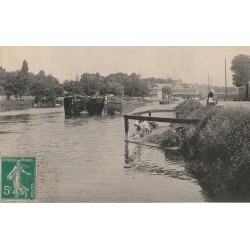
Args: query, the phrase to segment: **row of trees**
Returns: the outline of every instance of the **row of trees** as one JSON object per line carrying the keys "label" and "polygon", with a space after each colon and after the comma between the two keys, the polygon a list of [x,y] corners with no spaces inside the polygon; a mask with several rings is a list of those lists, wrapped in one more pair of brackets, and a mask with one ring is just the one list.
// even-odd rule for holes
{"label": "row of trees", "polygon": [[26,60],[24,60],[22,66],[21,70],[11,72],[7,72],[4,68],[0,67],[0,81],[1,91],[4,92],[8,100],[13,94],[17,98],[21,98],[25,95],[31,95],[35,97],[35,102],[54,102],[55,98],[64,94],[64,90],[63,87],[56,78],[51,75],[46,75],[44,71],[40,71],[37,75],[29,72],[28,64]]}
{"label": "row of trees", "polygon": [[141,76],[135,73],[133,73],[130,75],[123,73],[110,74],[106,77],[102,76],[98,73],[95,74],[83,73],[79,81],[70,81],[66,80],[63,84],[64,88],[68,93],[73,94],[92,95],[97,92],[102,95],[108,94],[112,94],[120,96],[124,95],[129,96],[144,96],[148,95],[149,91],[149,87],[150,83],[145,79],[141,78]]}
{"label": "row of trees", "polygon": [[31,95],[35,97],[36,102],[44,100],[53,101],[58,96],[64,96],[64,90],[70,94],[93,95],[97,93],[103,95],[108,94],[112,94],[120,96],[124,95],[131,96],[146,96],[149,92],[149,86],[161,80],[161,79],[152,78],[144,79],[139,75],[135,73],[129,74],[121,73],[111,74],[106,77],[100,75],[99,73],[93,74],[86,73],[82,74],[80,80],[79,77],[74,81],[65,80],[63,84],[59,84],[59,81],[51,75],[46,75],[44,71],[40,71],[37,75],[29,72],[28,63],[24,60],[21,70],[11,72],[7,72],[4,68],[0,67],[0,91],[6,95],[8,100],[13,95],[17,98],[21,98],[25,95]]}

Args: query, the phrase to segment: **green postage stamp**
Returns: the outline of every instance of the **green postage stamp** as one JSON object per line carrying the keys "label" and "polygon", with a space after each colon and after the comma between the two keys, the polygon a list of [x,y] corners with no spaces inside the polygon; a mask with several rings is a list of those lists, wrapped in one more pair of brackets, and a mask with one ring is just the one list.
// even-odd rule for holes
{"label": "green postage stamp", "polygon": [[2,200],[36,200],[36,157],[1,157],[1,196]]}

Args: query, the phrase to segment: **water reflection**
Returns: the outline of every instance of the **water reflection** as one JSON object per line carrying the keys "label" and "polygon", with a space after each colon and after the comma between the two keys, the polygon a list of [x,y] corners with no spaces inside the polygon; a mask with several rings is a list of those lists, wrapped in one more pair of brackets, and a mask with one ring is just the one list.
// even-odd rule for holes
{"label": "water reflection", "polygon": [[11,115],[1,116],[0,119],[0,123],[10,123],[17,122],[15,123],[23,122],[27,122],[30,118],[30,114],[21,114],[17,115]]}
{"label": "water reflection", "polygon": [[153,175],[164,175],[175,179],[182,180],[186,180],[191,181],[197,183],[197,181],[192,174],[187,171],[185,167],[185,163],[180,155],[174,155],[169,154],[163,150],[156,148],[151,148],[147,146],[143,146],[134,144],[135,145],[129,145],[129,143],[125,143],[125,164],[124,169],[131,169],[136,171],[143,172]]}
{"label": "water reflection", "polygon": [[141,159],[141,153],[142,149],[140,145],[136,145],[133,149],[130,149],[132,152],[129,151],[129,143],[127,142],[125,142],[125,160],[126,166],[125,164],[124,168],[131,168],[137,166],[142,162]]}

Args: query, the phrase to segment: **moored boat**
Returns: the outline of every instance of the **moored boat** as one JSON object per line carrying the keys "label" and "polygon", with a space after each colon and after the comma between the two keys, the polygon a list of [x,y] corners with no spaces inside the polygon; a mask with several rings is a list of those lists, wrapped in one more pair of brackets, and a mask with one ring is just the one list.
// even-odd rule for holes
{"label": "moored boat", "polygon": [[105,98],[104,96],[82,96],[79,95],[75,96],[69,96],[64,98],[64,106],[65,116],[68,117],[72,117],[81,116],[81,114],[85,113],[86,115],[86,111],[90,116],[97,115],[101,115],[104,108],[104,104]]}

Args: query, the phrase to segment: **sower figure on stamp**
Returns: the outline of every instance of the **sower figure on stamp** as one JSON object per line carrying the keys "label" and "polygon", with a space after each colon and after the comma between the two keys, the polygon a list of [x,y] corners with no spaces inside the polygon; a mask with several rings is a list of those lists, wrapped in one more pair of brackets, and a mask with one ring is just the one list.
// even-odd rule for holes
{"label": "sower figure on stamp", "polygon": [[28,167],[21,165],[21,164],[20,160],[18,160],[16,165],[14,166],[13,170],[9,173],[7,177],[8,179],[13,181],[13,187],[14,185],[13,195],[14,193],[15,197],[19,197],[19,195],[23,195],[26,197],[28,196],[27,193],[29,190],[28,188],[24,186],[21,182],[21,178],[22,174],[29,175],[31,175],[32,174],[27,172],[23,169]]}

